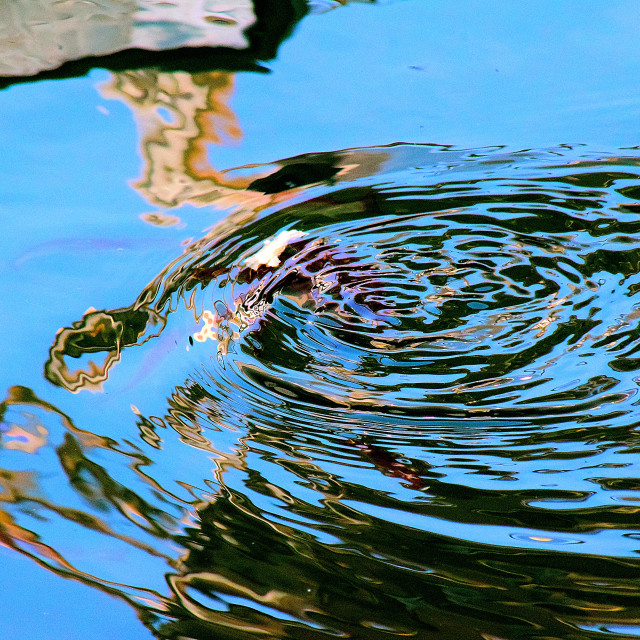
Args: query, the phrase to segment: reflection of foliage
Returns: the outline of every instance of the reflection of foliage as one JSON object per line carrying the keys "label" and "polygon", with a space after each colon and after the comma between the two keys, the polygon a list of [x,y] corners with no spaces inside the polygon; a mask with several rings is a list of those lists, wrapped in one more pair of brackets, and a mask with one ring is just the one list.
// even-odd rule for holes
{"label": "reflection of foliage", "polygon": [[[333,553],[324,558],[316,555],[323,552],[307,535],[290,546],[298,534],[289,525],[273,527],[243,496],[222,493],[211,503],[202,503],[198,511],[198,525],[179,536],[168,534],[174,524],[166,514],[114,479],[106,469],[87,457],[86,448],[115,450],[115,443],[77,429],[66,416],[24,388],[13,388],[0,408],[3,425],[11,424],[14,410],[42,412],[58,417],[65,427],[62,444],[55,450],[68,484],[86,502],[83,509],[65,506],[44,497],[38,472],[2,471],[0,475],[3,508],[0,512],[0,535],[5,545],[28,556],[61,576],[74,578],[112,594],[122,596],[139,611],[142,620],[155,627],[160,636],[169,637],[189,631],[193,637],[209,637],[212,632],[221,632],[220,637],[239,638],[266,633],[282,638],[297,626],[310,632],[308,623],[327,614],[326,609],[331,602],[319,596]],[[119,540],[147,554],[160,555],[153,547],[118,532],[96,514],[116,514],[157,539],[172,537],[187,553],[176,567],[179,571],[168,579],[174,598],[167,599],[136,584],[117,584],[85,572],[40,539],[39,535],[19,524],[10,509],[30,504],[46,522],[47,512],[82,527]],[[185,424],[185,417],[194,424],[205,415],[210,396],[198,385],[191,388],[192,401],[182,393],[177,393],[168,423]],[[279,619],[283,613],[301,621],[293,626]],[[209,607],[206,598],[214,598],[224,610]],[[258,491],[265,491],[257,474],[252,481]],[[144,457],[137,455],[131,459],[135,465],[145,464]],[[334,482],[318,469],[311,468],[327,482]],[[244,604],[227,607],[227,601],[236,602],[239,598]],[[140,595],[148,601],[146,606],[140,605]],[[259,586],[268,577],[266,590]],[[58,489],[66,493],[59,482]]]}
{"label": "reflection of foliage", "polygon": [[[174,527],[171,517],[113,478],[107,469],[88,458],[86,448],[116,451],[116,443],[77,429],[66,416],[25,388],[14,388],[0,407],[3,425],[12,421],[11,411],[28,409],[59,417],[66,428],[55,454],[69,486],[85,503],[82,509],[59,504],[43,496],[38,472],[4,472],[0,473],[4,510],[0,509],[0,529],[4,543],[60,575],[75,578],[109,593],[124,597],[163,638],[184,635],[202,639],[218,632],[220,637],[239,638],[267,633],[277,637],[322,637],[322,623],[338,600],[351,593],[351,569],[340,566],[345,559],[343,553],[326,547],[287,524],[275,525],[243,496],[223,490],[212,502],[199,503],[196,527],[187,528],[182,535],[169,534]],[[86,572],[39,539],[39,535],[20,525],[8,508],[28,504],[45,520],[48,512],[80,527],[114,538],[150,555],[160,555],[152,546],[117,532],[126,521],[157,539],[170,537],[186,552],[178,564],[166,558],[179,572],[169,576],[172,598],[161,597],[137,584],[117,584]],[[194,385],[176,392],[166,423],[177,425],[198,424],[207,416],[213,398],[200,386]],[[338,486],[336,479],[314,466],[305,465],[297,472],[314,480],[318,486]],[[250,485],[260,493],[272,491],[259,474],[250,473]],[[362,612],[351,602],[354,630],[360,626],[358,617],[366,611],[368,596],[363,593]],[[231,456],[226,464],[242,470],[245,463]],[[331,573],[338,591],[325,587],[327,571]],[[138,454],[130,458],[135,467],[146,464],[145,458]],[[98,514],[121,520],[114,529]],[[307,512],[302,504],[299,516],[317,518],[320,513]],[[193,430],[187,436],[191,445],[193,436],[203,438]],[[67,492],[59,481],[56,485],[63,495]],[[388,608],[387,616],[395,616],[395,609]],[[292,617],[300,622],[292,624],[285,620]],[[354,518],[348,515],[345,520],[354,525]],[[141,606],[140,595],[149,601]],[[219,603],[211,609],[209,600]],[[213,424],[204,424],[209,432]],[[334,502],[329,491],[327,498]]]}
{"label": "reflection of foliage", "polygon": [[[322,640],[339,636],[377,640],[394,635],[422,638],[530,637],[531,628],[543,629],[548,636],[565,637],[566,626],[626,622],[635,610],[637,562],[598,558],[597,585],[579,555],[505,549],[445,536],[384,519],[385,510],[402,510],[448,518],[454,508],[458,518],[490,524],[495,517],[526,515],[521,493],[505,490],[499,498],[443,481],[427,465],[401,458],[376,437],[338,438],[325,442],[346,458],[338,476],[319,465],[332,449],[323,450],[313,431],[297,434],[295,424],[267,425],[249,410],[246,421],[256,424],[238,434],[236,452],[216,455],[217,486],[208,499],[193,499],[191,519],[180,530],[167,512],[139,494],[146,484],[169,511],[184,505],[139,470],[150,463],[140,452],[124,454],[114,442],[77,429],[66,416],[25,388],[14,388],[0,407],[2,425],[14,425],[18,414],[38,413],[54,434],[54,416],[64,427],[60,445],[55,448],[56,465],[64,474],[51,488],[51,469],[0,471],[0,541],[59,575],[76,579],[126,600],[157,637],[234,640],[265,637]],[[49,515],[124,544],[139,554],[160,556],[170,591],[165,596],[140,585],[150,577],[140,574],[117,583],[85,571],[30,529],[47,521]],[[213,452],[215,435],[225,428],[231,407],[222,406],[202,385],[190,383],[175,389],[165,418],[139,419],[147,424],[170,425],[179,430],[182,442]],[[357,460],[414,490],[428,489],[437,501],[403,503],[387,490],[375,490],[347,472]],[[138,483],[123,483],[114,477],[117,465],[104,466],[102,459],[110,451],[136,471]],[[165,539],[180,550],[180,559],[163,557],[157,549]],[[61,504],[69,489],[81,500],[81,508]],[[41,518],[27,528],[23,523],[25,506]],[[558,602],[568,597],[577,606],[558,614]],[[155,542],[148,544],[118,530],[137,531]],[[277,485],[266,470],[275,463]],[[43,497],[48,487],[58,498]],[[282,480],[282,473],[290,474],[293,482]]]}

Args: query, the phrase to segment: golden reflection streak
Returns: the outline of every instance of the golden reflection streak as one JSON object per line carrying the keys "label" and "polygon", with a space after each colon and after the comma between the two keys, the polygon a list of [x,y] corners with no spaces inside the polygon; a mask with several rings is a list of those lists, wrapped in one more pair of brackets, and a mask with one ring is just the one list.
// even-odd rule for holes
{"label": "golden reflection streak", "polygon": [[186,204],[203,206],[230,192],[246,189],[252,178],[230,178],[210,165],[207,155],[207,145],[237,143],[243,135],[236,116],[228,104],[234,88],[234,77],[232,73],[214,71],[195,74],[183,72],[163,72],[153,69],[145,70],[114,73],[110,81],[99,89],[104,98],[123,101],[134,114],[140,134],[140,148],[144,161],[143,176],[132,185],[150,202],[160,207],[176,207]]}
{"label": "golden reflection streak", "polygon": [[253,610],[253,618],[262,619],[261,623],[243,620],[238,616],[230,613],[217,611],[200,604],[197,600],[187,594],[187,588],[194,582],[201,581],[221,592],[223,600],[225,595],[243,598],[250,602],[260,603],[274,609],[274,613],[279,612],[293,613],[301,621],[310,613],[328,616],[327,612],[311,604],[307,594],[299,596],[272,588],[265,593],[260,593],[254,589],[240,584],[240,575],[236,582],[221,574],[213,572],[195,572],[180,576],[172,575],[168,579],[173,591],[181,605],[195,617],[201,620],[236,630],[254,633],[269,634],[275,638],[283,638],[287,636],[287,626],[275,617],[263,613],[258,610]]}

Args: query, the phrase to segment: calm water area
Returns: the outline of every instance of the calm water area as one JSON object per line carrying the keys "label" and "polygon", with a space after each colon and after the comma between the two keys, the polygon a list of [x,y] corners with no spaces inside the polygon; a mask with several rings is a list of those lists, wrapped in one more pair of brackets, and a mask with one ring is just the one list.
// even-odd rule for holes
{"label": "calm water area", "polygon": [[640,5],[635,0],[586,1],[274,0],[7,0],[0,13],[0,639],[249,639],[602,640],[640,638]]}

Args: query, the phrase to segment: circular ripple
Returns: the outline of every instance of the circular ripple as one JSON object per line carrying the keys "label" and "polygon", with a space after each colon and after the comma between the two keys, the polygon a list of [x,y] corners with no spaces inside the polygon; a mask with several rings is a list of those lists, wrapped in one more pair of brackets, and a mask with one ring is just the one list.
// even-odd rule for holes
{"label": "circular ripple", "polygon": [[[113,344],[129,347],[168,327],[171,339],[188,326],[189,354],[180,353],[167,368],[175,387],[161,413],[147,418],[136,409],[136,421],[150,457],[124,457],[121,464],[141,475],[143,495],[159,502],[157,512],[118,490],[111,477],[81,454],[82,437],[55,448],[64,474],[78,488],[93,474],[93,496],[114,495],[113,505],[131,504],[121,539],[130,539],[131,512],[157,523],[150,527],[182,550],[169,575],[166,633],[158,622],[158,636],[226,637],[229,629],[270,637],[309,638],[441,634],[450,637],[531,637],[532,632],[565,638],[569,628],[592,634],[632,629],[637,619],[639,554],[637,457],[640,443],[637,410],[640,173],[637,158],[602,158],[566,148],[548,153],[459,152],[406,145],[295,159],[295,175],[331,176],[334,183],[281,191],[272,175],[251,183],[273,197],[272,208],[234,212],[151,283],[131,309],[92,313],[61,334],[72,358]],[[24,437],[33,398],[22,392],[6,400],[5,439]],[[195,511],[177,523],[159,517],[175,499]],[[356,158],[377,175],[346,178],[337,169],[356,166]],[[303,162],[336,163],[332,170],[306,171]],[[25,496],[19,491],[11,514],[23,519]],[[158,377],[149,376],[150,396],[157,395]],[[76,518],[77,509],[56,510]]]}
{"label": "circular ripple", "polygon": [[637,290],[640,259],[635,170],[618,159],[578,159],[563,164],[555,154],[479,154],[421,149],[428,170],[414,167],[330,187],[310,189],[294,204],[278,206],[202,246],[167,279],[171,293],[182,292],[204,326],[194,337],[218,352],[217,370],[210,377],[263,401],[266,393],[320,407],[332,406],[401,415],[531,416],[608,412],[635,392],[634,372],[638,366]]}

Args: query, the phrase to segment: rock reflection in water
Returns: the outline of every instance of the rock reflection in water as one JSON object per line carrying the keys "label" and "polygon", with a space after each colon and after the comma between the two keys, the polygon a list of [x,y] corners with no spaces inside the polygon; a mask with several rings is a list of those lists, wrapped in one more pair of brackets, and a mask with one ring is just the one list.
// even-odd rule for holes
{"label": "rock reflection in water", "polygon": [[3,24],[8,34],[4,42],[0,76],[19,76],[34,75],[44,70],[52,69],[68,61],[93,56],[101,56],[132,48],[151,50],[173,49],[183,47],[227,47],[235,49],[247,49],[250,43],[244,32],[257,21],[252,0],[194,0],[186,0],[178,4],[149,0],[109,0],[100,3],[72,2],[46,2],[6,3],[3,8]]}
{"label": "rock reflection in water", "polygon": [[261,69],[257,61],[275,58],[278,45],[290,33],[292,28],[310,9],[305,0],[182,0],[178,3],[155,0],[102,0],[97,3],[69,0],[65,2],[52,2],[48,0],[31,0],[27,2],[11,2],[0,4],[0,73],[1,85],[39,78],[71,77],[83,74],[97,66],[114,70],[142,69],[153,65],[166,70]]}
{"label": "rock reflection in water", "polygon": [[[132,538],[133,553],[150,556],[155,541],[171,540],[179,551],[162,555],[167,586],[145,584],[155,605],[134,600],[144,621],[161,637],[333,637],[598,638],[601,629],[638,628],[637,421],[637,256],[638,159],[597,157],[569,149],[504,155],[497,150],[462,152],[415,144],[305,156],[258,168],[248,190],[272,201],[250,213],[246,203],[167,266],[128,309],[94,312],[58,335],[46,372],[51,381],[76,391],[93,384],[91,368],[66,379],[51,363],[104,353],[119,353],[143,341],[152,350],[153,335],[176,323],[196,331],[207,308],[222,334],[202,343],[182,342],[202,362],[187,380],[178,380],[164,412],[148,416],[135,409],[140,450],[133,456],[111,442],[108,450],[124,460],[99,473],[101,507],[111,514],[108,535],[119,541],[132,523],[146,535]],[[126,496],[126,503],[147,516],[140,522],[111,497],[125,486],[110,483],[108,470],[132,463],[139,474],[129,487],[153,486],[150,497]],[[290,242],[277,243],[277,260],[255,259],[266,243],[288,229]],[[5,509],[24,541],[39,527],[19,525],[15,499]],[[93,572],[92,583],[129,597],[135,581],[120,588]],[[96,331],[96,317],[117,318],[128,331]],[[326,177],[306,187],[289,183],[292,165],[296,173]],[[177,462],[179,448],[191,449],[190,462]],[[90,470],[92,449],[76,456]],[[86,575],[79,562],[70,572]]]}

